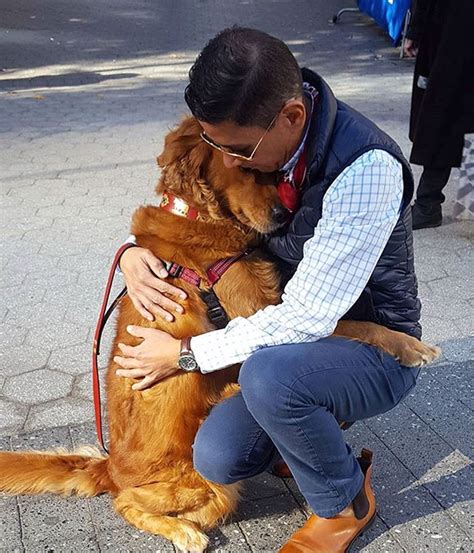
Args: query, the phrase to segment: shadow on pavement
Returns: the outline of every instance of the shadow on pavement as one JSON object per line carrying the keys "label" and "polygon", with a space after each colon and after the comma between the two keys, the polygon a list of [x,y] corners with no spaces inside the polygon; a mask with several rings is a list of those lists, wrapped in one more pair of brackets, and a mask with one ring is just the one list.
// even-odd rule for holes
{"label": "shadow on pavement", "polygon": [[96,72],[76,72],[57,75],[43,75],[27,78],[20,78],[4,79],[0,80],[0,90],[24,90],[36,88],[44,88],[67,87],[80,86],[100,83],[103,81],[137,77],[138,73],[125,73],[103,74]]}

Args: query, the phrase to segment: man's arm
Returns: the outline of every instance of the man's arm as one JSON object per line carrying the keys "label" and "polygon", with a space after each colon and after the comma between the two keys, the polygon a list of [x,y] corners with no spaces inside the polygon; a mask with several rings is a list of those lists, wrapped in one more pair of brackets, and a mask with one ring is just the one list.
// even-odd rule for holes
{"label": "man's arm", "polygon": [[242,362],[255,351],[263,347],[285,344],[315,341],[332,334],[339,320],[357,300],[367,283],[398,219],[403,192],[402,168],[399,162],[383,150],[372,150],[359,158],[336,179],[324,196],[322,216],[315,230],[314,236],[305,243],[303,257],[294,275],[285,288],[281,305],[269,306],[246,319],[240,317],[230,322],[225,329],[213,331],[191,339],[191,346],[202,373],[215,371],[235,363]]}

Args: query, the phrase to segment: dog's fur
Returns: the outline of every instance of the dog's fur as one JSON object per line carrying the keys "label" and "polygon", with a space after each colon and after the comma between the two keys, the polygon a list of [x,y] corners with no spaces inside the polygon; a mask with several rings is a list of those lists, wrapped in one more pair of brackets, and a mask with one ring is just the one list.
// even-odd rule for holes
{"label": "dog's fur", "polygon": [[[113,496],[115,509],[130,523],[143,530],[166,537],[184,551],[203,551],[208,543],[204,531],[215,526],[235,509],[239,494],[239,485],[220,485],[207,481],[193,469],[192,446],[197,430],[213,405],[235,392],[238,367],[207,374],[179,372],[144,392],[131,391],[131,379],[117,378],[113,356],[120,355],[119,342],[135,345],[140,341],[126,333],[126,326],[130,324],[159,328],[179,338],[212,330],[198,288],[181,281],[175,283],[184,289],[189,297],[182,302],[186,312],[171,323],[159,320],[152,323],[141,318],[128,298],[123,299],[119,312],[116,335],[107,373],[108,415],[110,426],[110,456],[104,457],[92,449],[82,449],[73,453],[49,452],[0,453],[0,490],[11,494],[48,492],[89,496],[107,492]],[[278,196],[271,178],[224,167],[221,154],[211,149],[200,140],[198,123],[190,117],[166,138],[164,151],[158,160],[163,169],[157,192],[167,189],[199,209],[201,217],[196,221],[176,216],[157,207],[141,207],[133,217],[132,229],[140,246],[147,247],[157,256],[191,268],[204,277],[206,268],[219,259],[235,255],[258,243],[259,233],[275,230],[271,209],[279,204]],[[214,288],[230,318],[250,315],[259,309],[280,302],[279,276],[272,262],[257,251],[233,264]],[[408,336],[371,323],[345,321],[339,323],[335,333],[379,346],[408,365],[421,365],[436,358],[438,350]]]}

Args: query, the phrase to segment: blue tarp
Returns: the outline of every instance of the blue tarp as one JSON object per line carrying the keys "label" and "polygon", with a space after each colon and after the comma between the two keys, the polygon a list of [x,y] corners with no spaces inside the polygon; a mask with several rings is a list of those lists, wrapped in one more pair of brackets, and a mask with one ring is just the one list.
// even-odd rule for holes
{"label": "blue tarp", "polygon": [[395,45],[400,41],[406,14],[411,4],[411,0],[358,0],[358,6],[359,10],[373,18],[381,28],[385,30],[392,39]]}

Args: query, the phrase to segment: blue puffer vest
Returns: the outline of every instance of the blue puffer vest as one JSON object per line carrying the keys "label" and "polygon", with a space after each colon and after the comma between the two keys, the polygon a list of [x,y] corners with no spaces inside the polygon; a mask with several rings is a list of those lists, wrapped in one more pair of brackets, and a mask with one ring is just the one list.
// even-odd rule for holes
{"label": "blue puffer vest", "polygon": [[364,291],[350,310],[344,315],[344,319],[371,321],[416,337],[421,338],[420,313],[420,302],[417,296],[417,282],[414,270],[413,243],[411,223],[411,210],[409,204],[413,194],[414,184],[410,167],[397,144],[379,128],[361,114],[335,98],[330,88],[321,77],[307,69],[302,69],[303,79],[317,88],[319,93],[309,130],[307,148],[308,168],[300,207],[288,227],[282,233],[268,237],[267,246],[283,263],[282,268],[284,273],[291,274],[302,259],[304,242],[312,237],[322,213],[323,195],[342,171],[364,153],[373,149],[385,150],[397,159],[403,166],[404,189],[403,203],[399,219]]}

